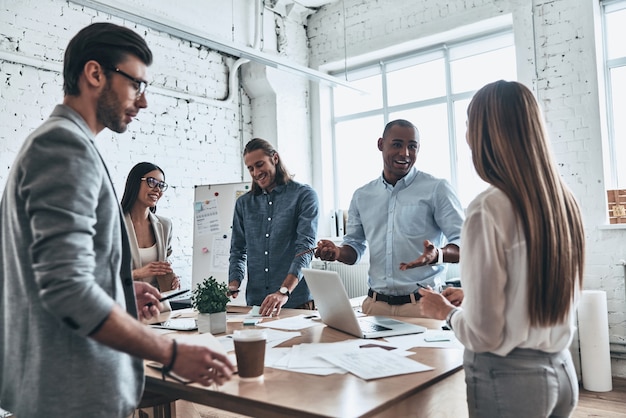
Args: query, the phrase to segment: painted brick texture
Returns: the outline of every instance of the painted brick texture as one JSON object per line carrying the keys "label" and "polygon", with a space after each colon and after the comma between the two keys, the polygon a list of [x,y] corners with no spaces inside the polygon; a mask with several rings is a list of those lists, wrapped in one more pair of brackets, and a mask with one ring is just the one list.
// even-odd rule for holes
{"label": "painted brick texture", "polygon": [[[608,221],[604,183],[600,110],[596,63],[595,34],[597,19],[597,2],[593,0],[570,1],[566,0],[519,0],[501,1],[461,0],[441,1],[419,0],[408,2],[389,0],[347,0],[326,5],[309,18],[307,32],[309,36],[311,66],[341,68],[345,60],[416,39],[433,35],[507,13],[512,14],[520,80],[534,90],[545,113],[546,124],[552,143],[553,152],[561,174],[578,199],[582,208],[587,238],[587,267],[584,286],[588,289],[601,289],[607,291],[610,335],[613,350],[624,352],[626,340],[626,299],[624,285],[624,268],[618,263],[626,257],[626,230],[604,229]],[[613,375],[626,377],[626,363],[623,355],[613,355]]]}

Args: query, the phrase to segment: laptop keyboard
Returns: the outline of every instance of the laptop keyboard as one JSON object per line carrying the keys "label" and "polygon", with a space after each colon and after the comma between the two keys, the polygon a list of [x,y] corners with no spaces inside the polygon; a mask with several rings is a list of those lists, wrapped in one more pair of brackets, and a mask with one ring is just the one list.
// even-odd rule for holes
{"label": "laptop keyboard", "polygon": [[360,320],[359,322],[361,329],[364,333],[368,333],[382,331],[386,331],[391,329],[386,327],[367,321]]}

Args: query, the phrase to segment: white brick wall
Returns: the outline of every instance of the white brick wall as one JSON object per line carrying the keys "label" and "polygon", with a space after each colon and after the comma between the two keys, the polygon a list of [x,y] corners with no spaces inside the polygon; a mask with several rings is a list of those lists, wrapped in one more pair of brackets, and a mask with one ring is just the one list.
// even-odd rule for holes
{"label": "white brick wall", "polygon": [[[236,59],[192,42],[104,13],[61,0],[3,0],[0,5],[0,193],[4,189],[7,173],[25,137],[48,116],[56,103],[62,102],[62,58],[66,45],[78,30],[94,21],[109,21],[127,26],[144,36],[154,55],[154,62],[149,71],[152,82],[147,94],[148,108],[141,111],[126,133],[114,134],[105,129],[96,141],[107,163],[119,196],[123,193],[127,172],[139,161],[152,161],[163,168],[170,187],[158,205],[158,213],[172,218],[175,233],[173,263],[184,284],[191,285],[194,185],[238,182],[249,178],[242,168],[241,145],[253,137],[253,118],[275,117],[280,112],[280,130],[273,121],[273,129],[264,131],[267,139],[273,141],[287,162],[294,160],[292,167],[299,167],[297,180],[309,182],[312,170],[309,163],[308,80],[281,72],[283,83],[274,87],[273,101],[261,100],[255,104],[244,90],[234,91],[229,100],[229,68]],[[224,40],[233,40],[244,46],[251,46],[254,36],[254,9],[250,1],[226,5],[218,0],[189,0],[175,14],[186,28]],[[305,31],[299,16],[281,17],[265,10],[263,52],[270,53],[278,45],[276,25],[280,26],[281,54],[304,65],[307,60]],[[171,23],[171,17],[163,11],[172,7],[168,0],[150,0],[151,7],[147,7],[144,0],[131,0],[124,2],[102,2],[162,15]],[[236,26],[233,34],[231,24],[224,25],[226,21]],[[303,157],[306,162],[297,164]]]}
{"label": "white brick wall", "polygon": [[[341,68],[347,54],[348,60],[379,50],[453,29],[507,13],[512,13],[520,79],[535,91],[545,112],[547,126],[561,174],[580,201],[585,222],[587,241],[587,268],[585,276],[585,288],[607,291],[610,334],[614,356],[612,373],[617,376],[626,376],[626,355],[617,353],[626,351],[626,300],[624,286],[624,268],[615,264],[626,257],[626,230],[598,229],[607,223],[606,202],[603,177],[602,147],[594,31],[597,8],[597,0],[496,0],[455,0],[445,1],[417,0],[409,2],[390,0],[344,0],[324,7],[308,20],[311,65]],[[344,27],[347,42],[344,46]]]}
{"label": "white brick wall", "polygon": [[[585,287],[607,290],[611,342],[626,343],[624,272],[617,262],[626,257],[626,230],[599,229],[606,221],[598,90],[596,78],[594,39],[594,0],[452,0],[446,1],[346,0],[324,7],[308,19],[307,28],[310,56],[301,53],[306,46],[304,28],[291,15],[280,26],[284,32],[276,39],[266,39],[265,47],[280,45],[281,53],[298,62],[316,67],[327,63],[342,63],[344,55],[357,56],[507,13],[513,14],[520,79],[535,90],[545,111],[554,151],[562,174],[580,201],[585,218],[588,256]],[[128,170],[137,162],[147,160],[161,165],[171,186],[159,204],[159,212],[174,219],[176,239],[174,265],[187,281],[191,276],[192,216],[193,185],[241,181],[242,175],[240,151],[241,141],[238,107],[228,103],[218,104],[228,93],[228,67],[233,59],[186,41],[61,0],[5,0],[0,3],[0,54],[16,54],[24,60],[41,60],[41,65],[21,64],[0,58],[0,192],[4,187],[7,172],[22,141],[50,112],[62,98],[60,67],[63,51],[69,40],[79,29],[94,21],[110,21],[130,26],[145,36],[155,55],[155,61],[150,70],[155,86],[197,97],[193,102],[154,90],[148,93],[149,106],[122,136],[105,131],[96,139],[121,195]],[[275,131],[260,121],[259,132],[275,141],[288,166],[302,182],[321,175],[311,170],[308,82],[297,76],[276,73],[269,76],[274,92],[273,99],[243,97],[243,142],[256,135],[253,120],[277,118]],[[224,8],[212,7],[210,19],[231,18],[231,4]],[[626,362],[614,359],[613,375],[626,376]],[[344,3],[347,45],[344,47]],[[251,38],[235,33],[238,40]],[[272,33],[272,27],[266,27],[264,34]]]}
{"label": "white brick wall", "polygon": [[[12,0],[0,2],[0,52],[13,54],[25,60],[32,59],[51,62],[56,71],[43,70],[31,65],[26,65],[0,60],[0,192],[4,189],[7,173],[25,137],[46,118],[56,104],[63,100],[61,66],[63,52],[70,38],[81,28],[94,21],[108,21],[129,26],[145,37],[156,59],[148,71],[154,82],[147,94],[149,107],[141,112],[125,134],[114,134],[105,129],[95,140],[108,166],[121,199],[127,173],[139,161],[152,161],[163,168],[170,186],[158,206],[158,213],[172,218],[175,234],[173,263],[176,271],[190,286],[194,184],[236,182],[242,179],[240,138],[239,109],[236,103],[219,103],[228,93],[228,67],[234,59],[189,42],[60,0]],[[250,101],[243,93],[243,138],[251,138]],[[192,103],[177,97],[177,91],[196,98]]]}

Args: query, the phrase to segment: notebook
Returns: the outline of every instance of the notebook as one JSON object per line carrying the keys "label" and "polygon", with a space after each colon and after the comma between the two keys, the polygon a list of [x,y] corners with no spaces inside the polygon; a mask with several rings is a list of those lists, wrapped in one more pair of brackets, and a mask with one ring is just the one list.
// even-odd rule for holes
{"label": "notebook", "polygon": [[370,316],[358,317],[353,309],[338,272],[306,268],[302,270],[306,282],[312,294],[321,318],[326,325],[360,338],[377,338],[425,332],[426,328],[405,322],[382,316]]}

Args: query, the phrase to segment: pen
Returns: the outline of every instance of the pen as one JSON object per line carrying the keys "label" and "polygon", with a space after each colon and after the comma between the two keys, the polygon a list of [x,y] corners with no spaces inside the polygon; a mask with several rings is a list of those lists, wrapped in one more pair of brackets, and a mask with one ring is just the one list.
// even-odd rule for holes
{"label": "pen", "polygon": [[304,255],[311,252],[315,251],[317,248],[318,247],[314,247],[299,253],[294,256],[294,258],[296,258]]}
{"label": "pen", "polygon": [[177,292],[175,292],[167,296],[161,298],[159,301],[160,302],[179,296],[189,291],[187,290],[181,290]]}
{"label": "pen", "polygon": [[[175,292],[167,296],[163,297],[159,299],[159,302],[163,302],[164,301],[183,294],[189,291],[188,289],[186,290],[181,290],[177,292]],[[153,306],[153,304],[154,303],[151,302],[147,303],[147,306]]]}
{"label": "pen", "polygon": [[419,283],[416,283],[417,286],[424,289],[428,290],[432,290],[430,288],[418,282]]}

